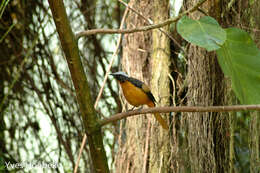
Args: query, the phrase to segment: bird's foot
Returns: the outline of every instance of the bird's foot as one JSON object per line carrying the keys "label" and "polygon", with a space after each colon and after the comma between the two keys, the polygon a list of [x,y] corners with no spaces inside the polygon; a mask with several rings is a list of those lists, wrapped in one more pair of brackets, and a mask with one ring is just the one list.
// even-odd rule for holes
{"label": "bird's foot", "polygon": [[134,108],[139,108],[135,110],[140,110],[144,107],[142,106],[138,107],[140,108],[134,106],[130,109],[126,111],[129,112],[127,111],[132,111],[136,109]]}

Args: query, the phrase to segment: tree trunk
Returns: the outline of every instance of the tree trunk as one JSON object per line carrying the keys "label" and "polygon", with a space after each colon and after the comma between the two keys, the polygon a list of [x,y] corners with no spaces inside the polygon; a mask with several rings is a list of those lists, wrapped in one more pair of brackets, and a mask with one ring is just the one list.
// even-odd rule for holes
{"label": "tree trunk", "polygon": [[[121,132],[121,137],[119,141],[119,151],[116,158],[116,172],[217,172],[235,172],[235,149],[236,145],[234,138],[236,117],[236,113],[182,113],[180,116],[173,116],[173,125],[171,135],[162,130],[152,116],[137,116],[129,118],[125,121],[125,131]],[[170,61],[169,57],[170,51],[168,38],[158,30],[154,30],[151,32],[147,32],[137,33],[125,36],[122,61],[123,71],[126,71],[129,75],[144,81],[151,86],[152,91],[160,106],[165,106],[170,104],[170,92],[176,88],[169,88],[170,84],[169,78],[170,68]],[[210,106],[236,104],[237,102],[231,91],[231,85],[229,80],[225,78],[218,64],[215,52],[208,52],[204,49],[190,45],[187,52],[188,56],[188,73],[185,81],[189,84],[186,98],[188,106]],[[248,9],[248,3],[244,2],[229,4],[225,1],[207,1],[201,8],[205,12],[216,19],[224,27],[229,27],[232,25],[239,25],[251,18],[243,16],[244,9]],[[140,1],[135,0],[130,2],[131,5],[145,16],[150,18],[153,13],[153,21],[157,23],[168,18],[168,1],[154,1],[152,6],[150,1]],[[257,172],[259,161],[259,119],[257,115],[252,114],[251,133],[250,143],[251,151],[251,172]],[[132,28],[145,25],[145,21],[132,12],[128,17],[127,28]],[[198,0],[184,1],[184,6],[188,8],[192,7]],[[199,19],[203,14],[200,12],[194,12],[189,16],[194,19]],[[253,20],[258,21],[256,15],[254,15]],[[252,9],[256,9],[257,5],[253,5]],[[238,11],[238,14],[234,14],[234,9]],[[251,10],[258,14],[259,10]],[[163,29],[168,31],[168,26]],[[170,70],[175,72],[175,68]]]}
{"label": "tree trunk", "polygon": [[[256,111],[251,113],[250,132],[250,146],[250,172],[255,173],[260,172],[260,124],[260,114],[259,110],[257,113]],[[246,22],[250,21],[252,23],[249,23],[249,27],[254,28],[259,28],[260,26],[260,22],[259,24],[260,18],[260,2],[257,0],[253,0],[255,1],[251,2],[251,6],[249,6],[249,3],[243,3],[241,10],[247,8],[249,12],[250,16],[244,16],[246,17],[252,19],[250,20],[245,20]],[[259,30],[258,32],[251,31],[254,40],[259,40],[260,34]],[[260,45],[258,41],[258,48],[260,48]]]}
{"label": "tree trunk", "polygon": [[[142,116],[137,116],[131,117],[124,121],[124,126],[120,130],[119,150],[116,157],[115,162],[115,168],[116,172],[142,172],[147,170],[148,164],[149,145],[151,133],[150,129],[151,125],[150,117],[141,115]],[[146,32],[140,32],[132,34],[125,35],[123,42],[123,54],[121,62],[122,66],[122,70],[126,72],[128,75],[138,79],[145,82],[146,84],[150,84],[151,72],[151,63],[150,54],[151,50],[152,36],[151,31]],[[152,1],[148,0],[139,1],[137,0],[131,0],[129,5],[147,17],[151,17]],[[126,28],[128,29],[143,26],[147,24],[142,17],[138,16],[135,12],[130,11],[128,16],[126,20]],[[126,109],[133,108],[125,103],[127,102],[123,99],[124,104]]]}
{"label": "tree trunk", "polygon": [[[169,79],[170,71],[170,41],[168,36],[160,30],[157,29],[152,32],[153,37],[152,60],[152,78],[151,83],[152,91],[157,101],[157,105],[164,106],[170,106],[170,83]],[[149,166],[149,172],[153,173],[164,172],[168,172],[169,168],[170,148],[169,132],[161,128],[152,116],[150,117],[153,119],[151,129],[150,147]],[[169,0],[154,0],[153,11],[153,19],[154,23],[158,23],[163,21],[169,18]],[[169,26],[167,26],[162,28],[165,32],[169,32]]]}
{"label": "tree trunk", "polygon": [[[161,127],[152,115],[145,116],[135,116],[127,119],[125,123],[125,130],[121,135],[122,137],[119,144],[119,151],[116,158],[116,172],[166,172],[167,168],[168,154],[169,147],[168,132]],[[143,32],[126,35],[123,41],[124,46],[123,51],[122,64],[123,70],[131,76],[141,80],[150,85],[151,90],[157,101],[157,104],[164,105],[169,105],[169,80],[168,76],[169,72],[169,40],[164,34],[157,30],[155,31]],[[133,0],[128,4],[138,11],[142,13],[142,15],[148,18],[152,18],[153,13],[155,22],[163,21],[168,18],[168,1],[160,2],[162,1],[155,2],[148,0],[139,1]],[[131,11],[126,21],[126,24],[127,29],[143,26],[148,24],[143,18],[132,12]],[[152,9],[154,9],[156,5],[157,10],[154,14]],[[163,29],[168,30],[168,26]]]}
{"label": "tree trunk", "polygon": [[[189,113],[185,116],[188,127],[188,145],[191,168],[191,172],[226,172],[227,170],[229,157],[228,144],[229,138],[227,134],[229,126],[228,116],[223,113]],[[189,89],[187,97],[188,101],[188,106],[202,106],[225,105],[225,94],[224,96],[225,83],[223,80],[223,75],[217,63],[215,53],[206,53],[206,51],[191,45],[189,52],[189,71],[188,76],[189,80]]]}
{"label": "tree trunk", "polygon": [[[229,119],[226,113],[189,113],[184,117],[187,123],[188,133],[188,148],[191,172],[228,172],[229,168],[229,135],[228,137],[229,129]],[[188,106],[203,106],[226,105],[228,102],[227,97],[226,83],[224,79],[224,76],[218,64],[216,54],[208,52],[204,49],[191,45],[188,51],[188,95],[187,93]],[[210,14],[216,17],[220,14],[216,5],[218,5],[211,1],[205,4],[202,8],[211,11],[214,7],[215,11],[215,14]],[[195,12],[190,17],[197,20],[201,15],[201,13]],[[188,1],[192,4],[185,4],[189,7],[194,5],[198,0]]]}

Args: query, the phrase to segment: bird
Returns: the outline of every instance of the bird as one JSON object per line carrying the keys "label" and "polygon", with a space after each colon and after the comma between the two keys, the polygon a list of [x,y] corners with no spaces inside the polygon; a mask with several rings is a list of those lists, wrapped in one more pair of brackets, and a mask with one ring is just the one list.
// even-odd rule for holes
{"label": "bird", "polygon": [[[150,88],[143,82],[139,80],[132,77],[130,77],[124,72],[121,71],[113,73],[109,74],[112,75],[119,83],[122,89],[124,97],[128,102],[130,104],[135,107],[141,106],[142,105],[146,105],[149,107],[154,107],[156,106],[155,103],[156,102],[154,97],[150,90]],[[162,127],[166,130],[170,129],[169,128],[167,123],[162,117],[160,114],[161,113],[154,113],[156,119]]]}

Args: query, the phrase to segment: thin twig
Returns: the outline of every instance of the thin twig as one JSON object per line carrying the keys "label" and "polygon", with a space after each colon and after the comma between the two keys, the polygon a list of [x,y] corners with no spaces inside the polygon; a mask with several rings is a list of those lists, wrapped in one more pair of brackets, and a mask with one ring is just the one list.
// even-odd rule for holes
{"label": "thin twig", "polygon": [[[116,48],[112,56],[112,58],[109,65],[108,70],[107,70],[104,78],[103,83],[99,92],[95,103],[94,106],[96,109],[99,99],[100,101],[101,95],[102,93],[107,80],[109,74],[112,66],[117,54],[118,54],[119,48],[121,43],[122,35],[123,34],[120,34],[118,39],[117,42]],[[128,12],[128,8],[126,8],[126,9],[123,16],[120,26],[120,29],[122,29],[124,25],[126,17]]]}
{"label": "thin twig", "polygon": [[109,118],[108,118],[101,120],[99,124],[102,126],[110,123],[116,121],[132,116],[142,114],[160,113],[179,112],[234,112],[241,111],[256,110],[260,111],[260,105],[233,105],[231,106],[204,106],[206,107],[201,106],[195,107],[197,106],[185,106],[173,107],[175,106],[169,107],[160,107],[148,108],[139,110],[135,110],[126,112],[119,113],[114,115]]}
{"label": "thin twig", "polygon": [[80,150],[76,163],[74,170],[74,173],[76,173],[78,168],[81,156],[86,142],[87,137],[86,134],[84,134],[80,149]]}
{"label": "thin twig", "polygon": [[182,17],[187,14],[192,12],[198,9],[198,7],[202,5],[206,0],[200,0],[196,5],[191,8],[180,14],[176,17],[168,19],[160,23],[151,25],[145,26],[139,28],[127,29],[95,29],[79,32],[81,33],[76,34],[76,38],[79,39],[80,37],[92,35],[97,34],[126,34],[138,32],[152,30],[150,29],[155,29],[168,25],[177,21]]}
{"label": "thin twig", "polygon": [[16,24],[17,23],[13,23],[4,34],[5,35],[1,36],[0,41],[1,44],[2,42],[5,38],[10,32],[12,29]]}

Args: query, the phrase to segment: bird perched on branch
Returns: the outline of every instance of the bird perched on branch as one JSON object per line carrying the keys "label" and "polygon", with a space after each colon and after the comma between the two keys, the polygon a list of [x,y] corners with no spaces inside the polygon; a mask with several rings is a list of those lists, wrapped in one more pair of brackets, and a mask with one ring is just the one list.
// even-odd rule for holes
{"label": "bird perched on branch", "polygon": [[[137,79],[130,77],[126,74],[123,72],[118,72],[110,74],[112,75],[116,78],[120,85],[123,91],[123,93],[127,101],[132,105],[136,107],[140,106],[141,105],[146,105],[149,107],[155,107],[155,99],[150,90],[148,86],[141,81]],[[166,121],[163,119],[159,113],[156,113],[154,114],[156,119],[164,129],[168,130],[169,128]]]}

